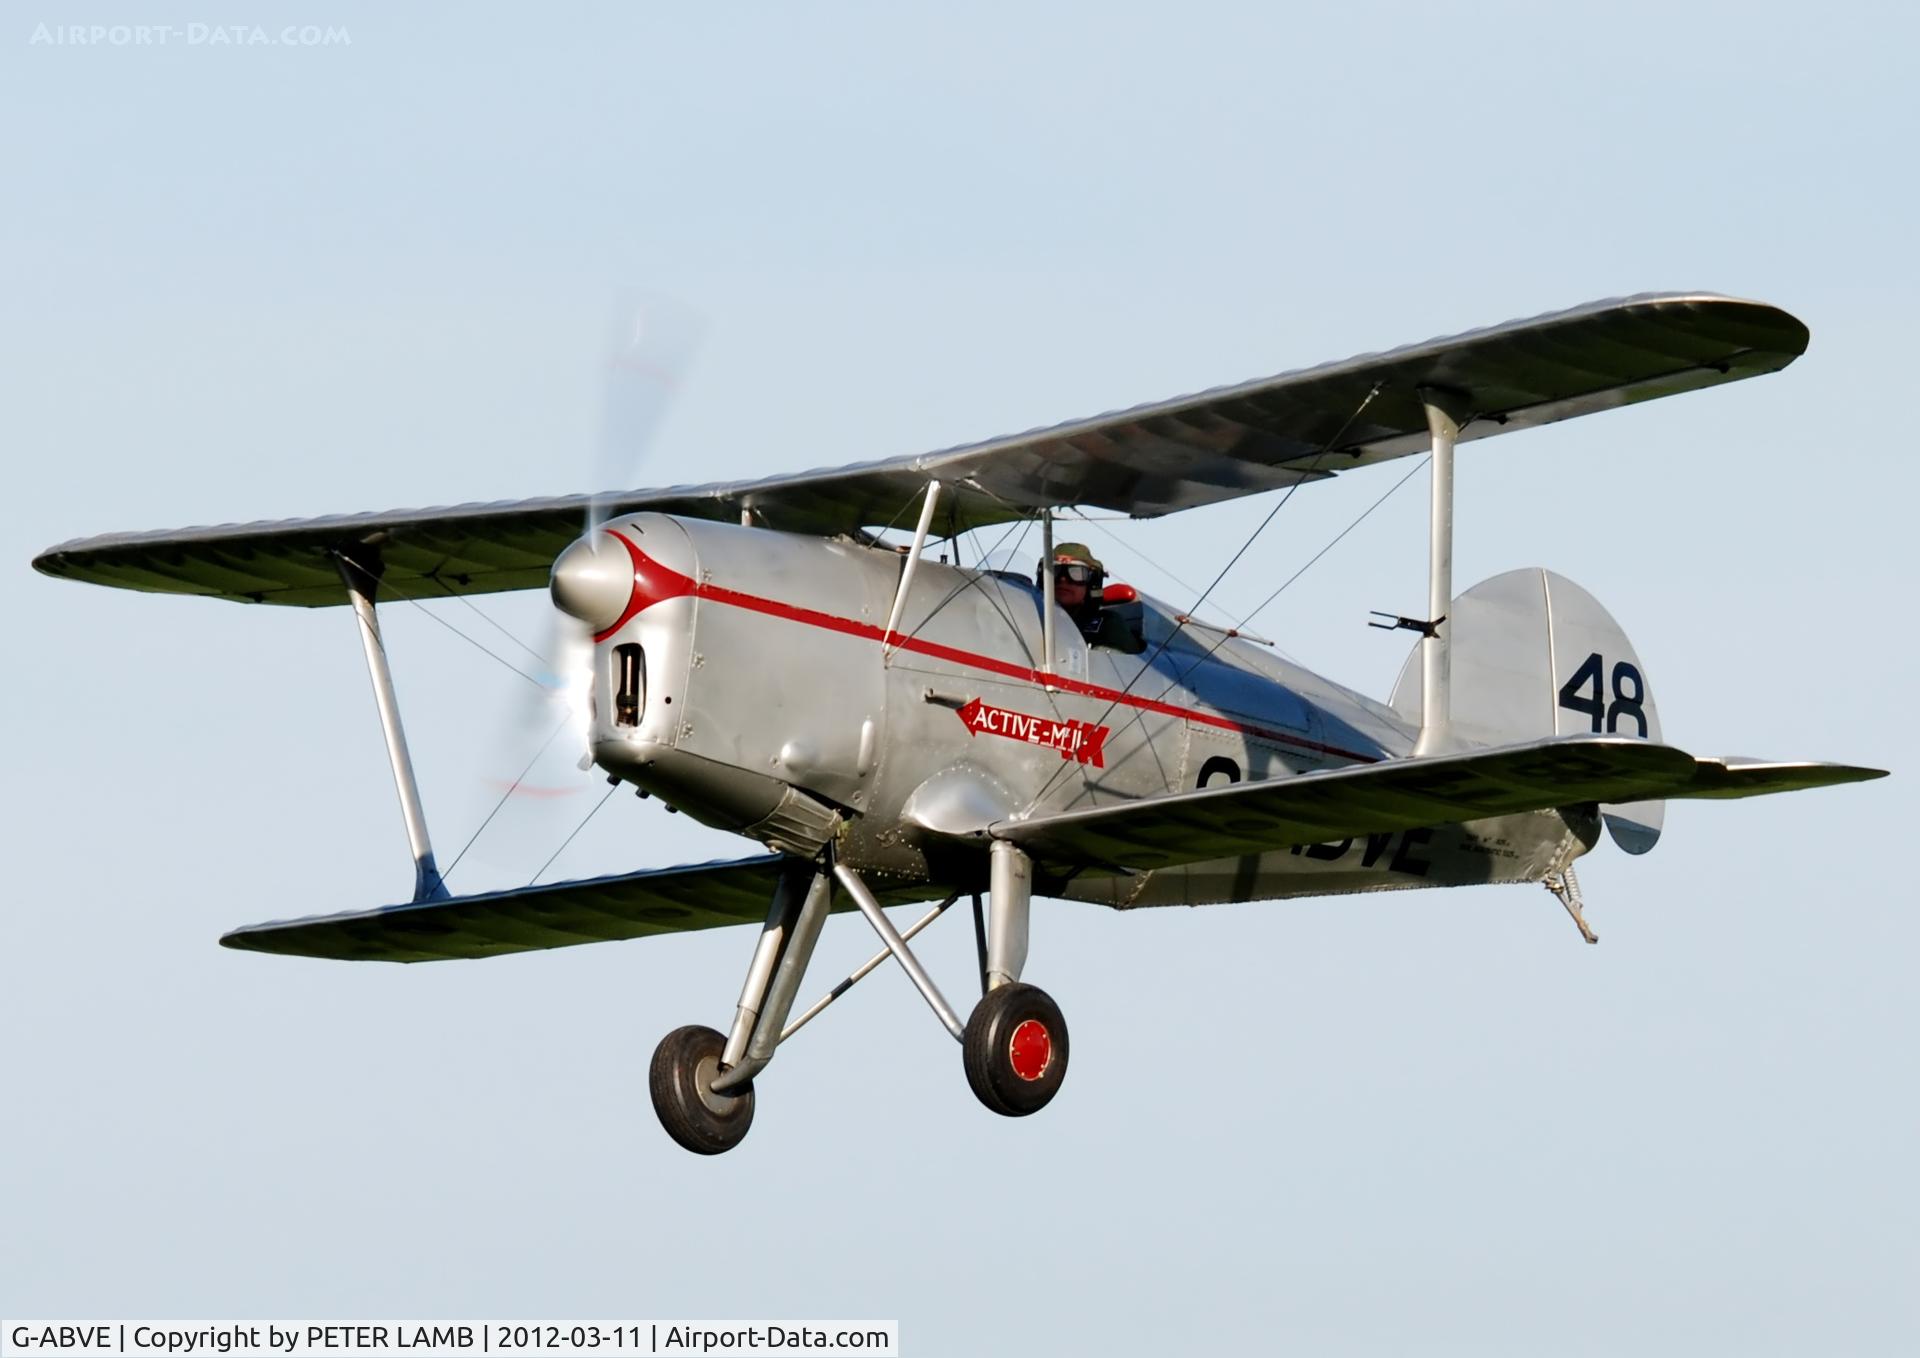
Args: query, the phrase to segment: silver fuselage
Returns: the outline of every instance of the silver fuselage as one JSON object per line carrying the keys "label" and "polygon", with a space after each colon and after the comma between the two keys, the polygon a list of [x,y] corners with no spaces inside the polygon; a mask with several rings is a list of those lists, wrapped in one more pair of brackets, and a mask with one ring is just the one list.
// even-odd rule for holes
{"label": "silver fuselage", "polygon": [[[1052,665],[1045,664],[1040,593],[1024,579],[922,560],[891,640],[883,632],[902,575],[902,554],[854,542],[642,513],[606,525],[632,553],[636,585],[623,617],[596,637],[592,745],[598,764],[704,822],[800,853],[833,839],[838,857],[878,883],[973,887],[986,880],[985,828],[996,821],[1409,755],[1418,733],[1388,707],[1285,661],[1265,646],[1190,623],[1147,598],[1128,611],[1139,649],[1087,644],[1065,612],[1056,613]],[[1491,881],[1536,881],[1594,843],[1597,817],[1546,811],[1135,873],[1123,865],[1039,883],[1046,893],[1116,906],[1187,904]]]}

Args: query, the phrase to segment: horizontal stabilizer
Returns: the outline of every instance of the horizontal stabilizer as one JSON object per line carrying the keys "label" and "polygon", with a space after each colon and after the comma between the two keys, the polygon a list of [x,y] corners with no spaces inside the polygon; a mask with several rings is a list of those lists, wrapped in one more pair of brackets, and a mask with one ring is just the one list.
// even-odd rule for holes
{"label": "horizontal stabilizer", "polygon": [[[409,962],[475,958],[765,921],[783,859],[767,856],[696,864],[238,928],[220,938],[224,947],[262,952],[350,960]],[[929,893],[912,889],[881,896],[888,904],[923,898]]]}
{"label": "horizontal stabilizer", "polygon": [[1392,761],[1215,788],[993,825],[990,835],[1014,842],[1051,868],[1097,867],[1142,870],[1279,850],[1305,844],[1592,803],[1625,803],[1654,798],[1738,798],[1884,777],[1884,771],[1833,764],[1699,759],[1670,746],[1624,737],[1595,736],[1552,739],[1446,756]]}

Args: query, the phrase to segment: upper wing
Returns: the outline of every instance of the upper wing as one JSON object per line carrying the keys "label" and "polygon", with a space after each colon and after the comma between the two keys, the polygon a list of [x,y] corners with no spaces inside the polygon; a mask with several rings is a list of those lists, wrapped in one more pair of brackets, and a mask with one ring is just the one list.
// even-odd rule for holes
{"label": "upper wing", "polygon": [[1878,778],[1885,771],[1832,764],[1697,759],[1673,747],[1627,737],[1585,736],[1552,739],[1449,756],[1398,760],[1234,785],[994,825],[991,836],[1012,841],[1052,868],[1096,867],[1140,870],[1226,858],[1351,837],[1590,803],[1622,803],[1655,798],[1736,798]]}
{"label": "upper wing", "polygon": [[[749,481],[598,496],[610,514],[645,509],[732,521],[750,509],[756,522],[778,529],[827,535],[893,521],[931,477],[950,487],[939,528],[950,531],[1006,521],[1045,506],[1082,504],[1146,517],[1278,488],[1427,449],[1429,435],[1417,388],[1444,387],[1476,414],[1459,435],[1465,441],[1778,370],[1805,351],[1809,332],[1795,317],[1767,305],[1706,294],[1651,294],[1612,300],[944,451]],[[95,537],[48,549],[33,564],[47,574],[133,589],[308,606],[338,604],[345,598],[329,551],[378,546],[385,566],[383,588],[405,594],[474,593],[541,587],[554,557],[580,532],[589,500],[585,495]]]}

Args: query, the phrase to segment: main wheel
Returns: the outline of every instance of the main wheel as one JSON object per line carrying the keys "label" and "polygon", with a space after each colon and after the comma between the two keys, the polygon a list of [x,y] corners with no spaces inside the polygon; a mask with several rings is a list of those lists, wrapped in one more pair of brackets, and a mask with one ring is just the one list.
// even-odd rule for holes
{"label": "main wheel", "polygon": [[1031,1115],[1047,1105],[1058,1091],[1066,1073],[1069,1053],[1068,1031],[1061,1010],[1047,994],[1036,987],[1015,983],[988,992],[976,1005],[968,1021],[963,1040],[963,1062],[970,1087],[983,1104],[996,1113],[1012,1117]]}
{"label": "main wheel", "polygon": [[668,1034],[657,1047],[650,1066],[649,1093],[663,1128],[679,1145],[698,1154],[713,1155],[732,1149],[745,1137],[753,1120],[755,1101],[751,1083],[741,1090],[718,1095],[710,1087],[718,1076],[725,1038],[710,1028],[695,1025],[683,1027]]}

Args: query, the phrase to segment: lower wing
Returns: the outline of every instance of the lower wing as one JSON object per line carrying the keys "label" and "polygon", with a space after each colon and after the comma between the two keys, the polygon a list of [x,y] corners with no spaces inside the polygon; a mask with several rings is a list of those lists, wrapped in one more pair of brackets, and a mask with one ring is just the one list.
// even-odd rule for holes
{"label": "lower wing", "polygon": [[987,834],[1015,843],[1049,868],[1142,870],[1271,851],[1349,837],[1591,803],[1625,803],[1649,799],[1746,797],[1878,778],[1886,771],[1833,764],[1697,758],[1673,747],[1630,738],[1601,736],[1552,739],[1440,757],[1396,760],[993,824]]}
{"label": "lower wing", "polygon": [[[1239,785],[993,825],[990,835],[1017,843],[1050,868],[1145,869],[1267,851],[1333,839],[1592,802],[1617,803],[1649,798],[1739,798],[1881,777],[1884,771],[1829,764],[1697,759],[1671,747],[1627,738],[1573,737],[1435,758],[1411,759]],[[763,855],[245,927],[222,936],[223,946],[252,951],[341,959],[410,962],[483,957],[762,921],[774,891],[782,858]],[[880,895],[884,904],[902,903],[938,893],[906,886]]]}
{"label": "lower wing", "polygon": [[[262,952],[350,960],[409,962],[474,958],[764,921],[773,895],[782,858],[770,855],[681,866],[319,917],[246,926],[227,933],[220,940],[225,947]],[[926,891],[882,894],[887,903],[921,899]]]}

